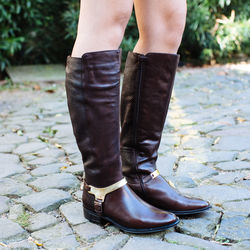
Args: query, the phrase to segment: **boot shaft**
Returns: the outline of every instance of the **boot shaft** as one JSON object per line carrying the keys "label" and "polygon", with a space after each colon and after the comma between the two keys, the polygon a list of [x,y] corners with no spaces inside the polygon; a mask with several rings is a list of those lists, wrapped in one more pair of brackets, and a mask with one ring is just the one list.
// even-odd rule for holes
{"label": "boot shaft", "polygon": [[119,128],[119,101],[120,79],[120,66],[121,50],[111,50],[109,51],[102,51],[86,53],[80,58],[76,58],[68,57],[66,71],[66,89],[69,112],[75,137],[80,151],[82,155],[85,171],[85,177],[88,184],[98,187],[104,187],[112,184],[122,179],[120,155]]}
{"label": "boot shaft", "polygon": [[179,59],[179,55],[174,54],[154,53],[149,53],[145,55],[130,52],[127,59],[124,74],[121,102],[121,152],[123,163],[123,172],[125,176],[131,176],[132,173],[134,179],[138,172],[148,174],[153,172],[156,168],[155,163],[157,156],[157,151],[160,143],[162,132],[166,117],[171,96],[176,71]]}

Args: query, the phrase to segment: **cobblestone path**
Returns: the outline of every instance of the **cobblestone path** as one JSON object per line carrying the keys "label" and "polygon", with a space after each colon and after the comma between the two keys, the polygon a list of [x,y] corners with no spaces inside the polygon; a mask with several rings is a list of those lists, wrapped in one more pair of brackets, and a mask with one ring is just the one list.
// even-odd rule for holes
{"label": "cobblestone path", "polygon": [[155,234],[138,236],[123,233],[110,225],[103,227],[90,223],[84,218],[82,212],[80,187],[83,171],[81,160],[73,135],[66,104],[64,85],[60,83],[47,83],[20,85],[17,89],[0,91],[0,249],[99,249],[103,250],[120,249],[126,250],[135,249],[174,249],[250,249],[250,225],[249,221],[250,189],[249,171],[250,167],[250,83],[249,64],[206,68],[182,69],[178,72],[170,109],[159,152],[158,169],[173,185],[186,194],[209,200],[214,207],[209,211],[192,217],[182,217],[180,223],[175,229]]}

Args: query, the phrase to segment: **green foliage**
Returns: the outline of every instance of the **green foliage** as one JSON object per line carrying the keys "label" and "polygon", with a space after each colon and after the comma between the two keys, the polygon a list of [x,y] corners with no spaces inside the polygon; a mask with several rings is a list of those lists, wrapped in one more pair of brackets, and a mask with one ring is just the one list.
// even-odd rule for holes
{"label": "green foliage", "polygon": [[[212,61],[220,62],[224,59],[230,60],[236,55],[241,53],[249,56],[249,23],[247,20],[250,14],[249,4],[243,0],[238,1],[232,0],[198,0],[196,1],[188,1],[188,8],[187,21],[182,43],[180,50],[183,59],[187,61],[195,59],[202,63],[209,63]],[[234,13],[236,14],[234,18]]]}
{"label": "green foliage", "polygon": [[75,39],[77,32],[77,27],[79,12],[80,7],[79,5],[79,1],[73,0],[67,4],[67,8],[65,12],[63,14],[63,22],[65,23],[66,29],[66,34],[65,38],[68,39],[68,38],[73,40],[74,39]]}
{"label": "green foliage", "polygon": [[[64,0],[60,1],[52,0],[0,0],[0,73],[8,64],[24,64],[65,62],[65,58],[71,51],[74,40],[76,36],[79,11],[79,0]],[[231,59],[240,54],[244,54],[249,56],[249,26],[250,6],[246,0],[191,0],[186,2],[188,3],[188,11],[186,28],[183,37],[183,41],[179,51],[184,61],[191,61],[195,60],[201,63],[208,63],[215,60],[220,61],[224,59]],[[133,13],[127,27],[121,46],[123,50],[123,62],[127,52],[133,48],[138,38],[138,34],[135,16]],[[235,18],[233,15],[232,9],[235,11]]]}
{"label": "green foliage", "polygon": [[139,36],[137,27],[135,15],[134,10],[132,14],[132,15],[128,23],[123,40],[121,44],[122,52],[122,61],[125,62],[128,51],[132,51],[137,41]]}
{"label": "green foliage", "polygon": [[216,35],[217,41],[220,47],[219,52],[219,56],[222,58],[230,58],[237,53],[246,52],[244,53],[250,55],[250,34],[249,30],[250,24],[250,20],[246,21],[230,22],[228,22],[223,25],[217,30]]}
{"label": "green foliage", "polygon": [[67,47],[63,41],[65,34],[64,23],[59,21],[61,14],[60,10],[66,7],[64,1],[36,0],[0,0],[0,71],[4,69],[10,63],[14,64],[41,63],[58,62],[64,60],[67,52]]}
{"label": "green foliage", "polygon": [[17,219],[16,220],[17,223],[23,227],[25,227],[29,226],[30,222],[29,224],[30,214],[27,212],[22,213],[24,214],[19,215]]}

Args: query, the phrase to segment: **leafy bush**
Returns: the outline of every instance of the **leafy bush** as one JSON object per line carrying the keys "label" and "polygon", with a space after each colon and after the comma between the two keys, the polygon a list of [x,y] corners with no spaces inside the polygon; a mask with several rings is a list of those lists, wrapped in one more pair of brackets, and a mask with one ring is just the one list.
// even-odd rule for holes
{"label": "leafy bush", "polygon": [[[188,1],[188,11],[186,27],[183,37],[183,41],[180,48],[180,52],[185,60],[191,61],[194,59],[200,63],[210,63],[211,61],[215,61],[219,62],[225,59],[228,60],[232,59],[237,54],[243,53],[249,57],[249,22],[248,20],[250,12],[249,5],[245,1],[225,0],[208,0],[202,1],[198,1]],[[234,17],[234,12],[237,15]]]}
{"label": "leafy bush", "polygon": [[[0,72],[9,64],[21,64],[50,63],[57,62],[64,63],[66,57],[71,50],[76,35],[79,9],[79,0],[0,0]],[[246,0],[189,0],[188,3],[188,11],[187,22],[182,44],[179,51],[184,61],[197,61],[200,63],[208,63],[215,60],[219,62],[225,59],[233,59],[236,55],[241,54],[249,55],[249,28],[250,6]],[[138,32],[135,17],[133,13],[126,30],[121,46],[123,50],[123,62],[127,52],[133,48],[138,38]],[[233,9],[235,12],[235,18],[232,14]]]}
{"label": "leafy bush", "polygon": [[58,15],[58,10],[66,7],[64,1],[36,0],[0,0],[0,67],[0,71],[10,64],[37,63],[44,63],[62,61],[65,57],[67,47],[64,42],[65,32],[63,23],[57,20],[61,18]]}
{"label": "leafy bush", "polygon": [[220,58],[231,58],[236,54],[240,54],[243,50],[246,54],[250,55],[250,34],[249,30],[250,24],[250,20],[248,21],[239,21],[237,22],[229,21],[220,26],[216,32],[216,38],[220,48],[218,52]]}

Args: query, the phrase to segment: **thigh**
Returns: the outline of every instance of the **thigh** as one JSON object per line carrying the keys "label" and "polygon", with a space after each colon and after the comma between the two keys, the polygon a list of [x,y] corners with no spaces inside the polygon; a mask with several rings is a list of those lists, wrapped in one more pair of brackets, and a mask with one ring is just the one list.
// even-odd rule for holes
{"label": "thigh", "polygon": [[133,4],[133,0],[81,0],[80,16],[79,21],[80,26],[84,26],[90,28],[88,29],[102,27],[111,25],[115,22],[121,22],[128,19],[128,16],[130,16],[132,11]]}
{"label": "thigh", "polygon": [[170,30],[176,24],[176,20],[180,17],[186,16],[186,0],[134,0],[135,12],[139,30],[140,33],[148,34],[146,33],[155,34],[160,33],[165,30]]}

